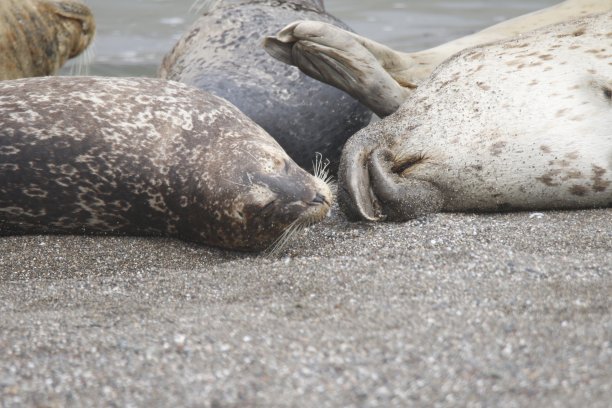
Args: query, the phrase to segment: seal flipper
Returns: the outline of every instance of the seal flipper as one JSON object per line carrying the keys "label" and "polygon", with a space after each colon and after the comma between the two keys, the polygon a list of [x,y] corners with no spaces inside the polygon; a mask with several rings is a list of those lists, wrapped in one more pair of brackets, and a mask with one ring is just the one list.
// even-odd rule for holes
{"label": "seal flipper", "polygon": [[387,47],[329,24],[312,21],[298,21],[287,26],[275,36],[267,37],[264,41],[264,48],[273,57],[285,63],[296,66],[306,74],[316,79],[341,89],[357,99],[381,117],[387,116],[395,111],[407,97],[414,85],[397,80],[387,68],[404,69],[404,60],[394,51]]}

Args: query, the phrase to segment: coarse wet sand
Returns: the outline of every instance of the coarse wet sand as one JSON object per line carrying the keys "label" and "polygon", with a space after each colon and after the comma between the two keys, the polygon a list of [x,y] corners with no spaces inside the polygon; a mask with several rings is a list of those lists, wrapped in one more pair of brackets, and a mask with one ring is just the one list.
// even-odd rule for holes
{"label": "coarse wet sand", "polygon": [[335,208],[330,218],[299,235],[278,259],[224,251],[163,238],[56,236],[17,236],[0,238],[0,407],[68,407],[73,406],[290,407],[393,406],[608,407],[612,397],[612,209],[558,212],[491,214],[437,214],[404,223],[349,223]]}

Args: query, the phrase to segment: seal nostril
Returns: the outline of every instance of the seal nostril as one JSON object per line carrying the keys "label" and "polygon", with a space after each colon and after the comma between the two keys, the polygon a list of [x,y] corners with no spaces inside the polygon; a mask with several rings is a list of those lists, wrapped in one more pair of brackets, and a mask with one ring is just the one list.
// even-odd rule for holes
{"label": "seal nostril", "polygon": [[310,204],[312,205],[317,204],[323,204],[327,203],[327,202],[324,196],[319,193],[317,193],[313,200],[312,200]]}

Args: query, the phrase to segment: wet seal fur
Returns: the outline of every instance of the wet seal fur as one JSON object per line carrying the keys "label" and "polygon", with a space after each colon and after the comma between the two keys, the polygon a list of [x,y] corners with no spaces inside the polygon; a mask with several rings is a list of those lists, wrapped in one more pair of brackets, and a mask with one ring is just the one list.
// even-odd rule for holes
{"label": "wet seal fur", "polygon": [[339,198],[342,209],[353,219],[402,221],[427,213],[441,211],[490,211],[612,207],[612,12],[547,27],[514,39],[463,51],[441,65],[395,113],[357,133],[345,146],[339,172]]}
{"label": "wet seal fur", "polygon": [[332,197],[327,185],[296,165],[267,133],[226,101],[186,85],[164,80],[139,78],[45,77],[0,82],[0,233],[96,233],[169,236],[231,249],[260,250],[268,247],[291,226],[315,223],[327,215]]}
{"label": "wet seal fur", "polygon": [[221,0],[214,3],[190,28],[165,57],[160,69],[160,77],[186,83],[211,92],[228,100],[272,135],[300,166],[310,169],[316,152],[320,153],[332,162],[332,167],[337,167],[342,146],[351,135],[368,124],[371,118],[371,112],[344,92],[306,76],[296,68],[288,66],[270,57],[263,49],[262,44],[264,37],[297,19],[310,19],[325,22],[347,29],[343,23],[325,12],[323,1],[317,0]]}
{"label": "wet seal fur", "polygon": [[69,58],[75,57],[84,51],[92,42],[95,31],[95,21],[89,8],[81,2],[76,0],[1,0],[0,5],[0,80],[14,79],[26,77],[54,75]]}

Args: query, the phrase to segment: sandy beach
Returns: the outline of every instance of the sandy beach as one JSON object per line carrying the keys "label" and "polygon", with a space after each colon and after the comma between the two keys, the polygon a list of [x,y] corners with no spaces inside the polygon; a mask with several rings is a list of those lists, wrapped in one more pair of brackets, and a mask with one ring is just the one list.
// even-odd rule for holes
{"label": "sandy beach", "polygon": [[492,214],[438,214],[400,224],[348,223],[336,208],[329,219],[299,235],[279,259],[229,252],[161,238],[55,236],[0,237],[0,407],[40,406],[45,407],[95,406],[270,407],[410,406],[607,407],[612,397],[612,209],[562,212]]}
{"label": "sandy beach", "polygon": [[[612,395],[612,208],[580,211],[491,214],[436,214],[404,223],[349,223],[335,207],[328,219],[298,235],[278,258],[233,252],[162,238],[87,236],[0,236],[0,408],[35,407],[319,407],[558,407],[609,408]],[[329,8],[362,34],[406,51],[426,48],[524,12],[550,5],[553,1],[345,1],[330,2]],[[195,17],[186,14],[193,0],[120,1],[90,0],[98,22],[97,48],[90,73],[98,75],[155,75],[161,58]],[[77,61],[63,71],[68,74],[83,61]]]}

